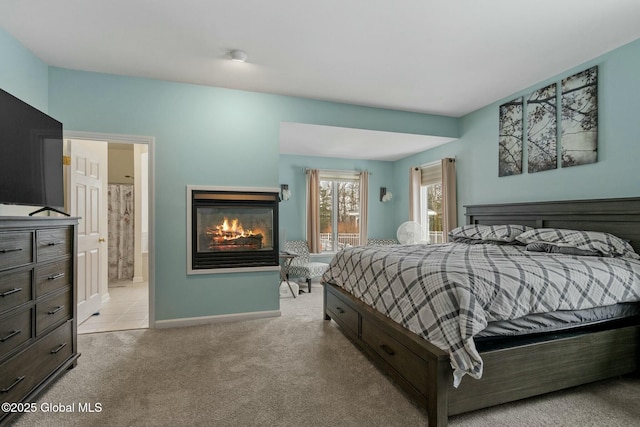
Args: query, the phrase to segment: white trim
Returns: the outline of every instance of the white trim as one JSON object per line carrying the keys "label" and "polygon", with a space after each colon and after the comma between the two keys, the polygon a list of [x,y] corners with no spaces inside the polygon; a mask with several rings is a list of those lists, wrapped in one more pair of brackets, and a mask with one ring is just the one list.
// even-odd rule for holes
{"label": "white trim", "polygon": [[197,317],[172,319],[164,320],[159,320],[155,322],[155,328],[164,328],[183,327],[200,325],[217,323],[241,321],[244,320],[252,320],[264,318],[277,317],[281,316],[281,310],[273,310],[269,311],[250,312]]}
{"label": "white trim", "polygon": [[150,136],[120,134],[93,132],[75,131],[71,130],[67,131],[64,131],[65,138],[89,140],[96,140],[114,142],[139,143],[146,144],[150,144],[151,142],[155,142],[155,138]]}
{"label": "white trim", "polygon": [[274,187],[237,187],[215,186],[186,185],[186,220],[187,226],[186,231],[187,239],[187,250],[186,263],[187,275],[207,274],[228,273],[254,272],[269,271],[279,271],[281,266],[249,267],[210,269],[192,269],[192,201],[191,197],[194,190],[199,191],[221,191],[244,192],[253,192],[276,193],[280,193],[280,188]]}
{"label": "white trim", "polygon": [[279,193],[281,188],[277,187],[244,187],[222,186],[215,186],[187,185],[187,192],[192,190],[213,191],[223,191],[246,192],[262,192]]}
{"label": "white trim", "polygon": [[148,148],[149,163],[148,172],[149,195],[148,202],[149,206],[148,213],[148,223],[149,227],[148,238],[149,253],[148,251],[148,282],[149,304],[149,328],[155,328],[155,137],[149,136],[117,134],[68,130],[64,130],[64,139],[77,139],[133,143],[138,143],[147,144]]}
{"label": "white trim", "polygon": [[190,258],[188,258],[187,263],[187,274],[192,275],[207,274],[230,273],[254,272],[269,271],[280,271],[282,267],[278,266],[272,266],[250,267],[238,267],[226,268],[204,269],[198,269],[194,270],[189,267],[190,262]]}

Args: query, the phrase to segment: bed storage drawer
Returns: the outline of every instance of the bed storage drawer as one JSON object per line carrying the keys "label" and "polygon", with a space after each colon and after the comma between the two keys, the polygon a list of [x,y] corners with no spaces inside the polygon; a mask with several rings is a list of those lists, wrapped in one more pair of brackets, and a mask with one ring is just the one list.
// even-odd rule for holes
{"label": "bed storage drawer", "polygon": [[414,387],[422,394],[427,395],[427,369],[425,361],[398,341],[385,332],[378,324],[363,316],[361,327],[362,339],[366,345],[386,362]]}
{"label": "bed storage drawer", "polygon": [[357,337],[359,334],[359,330],[358,326],[359,320],[359,313],[337,295],[331,292],[327,292],[326,297],[326,307],[335,321],[342,326],[350,329]]}

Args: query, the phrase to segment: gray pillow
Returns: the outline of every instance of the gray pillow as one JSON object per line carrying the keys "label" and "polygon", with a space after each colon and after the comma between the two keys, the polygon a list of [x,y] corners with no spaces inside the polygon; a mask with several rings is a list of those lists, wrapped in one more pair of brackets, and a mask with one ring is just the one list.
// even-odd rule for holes
{"label": "gray pillow", "polygon": [[470,244],[483,242],[488,243],[496,242],[501,243],[518,243],[515,238],[522,233],[533,228],[520,225],[492,225],[471,224],[459,227],[452,230],[449,234],[450,241]]}
{"label": "gray pillow", "polygon": [[539,242],[534,242],[536,243],[531,243],[526,246],[526,251],[537,252],[553,253],[569,255],[582,256],[601,256],[600,252],[588,250],[584,250],[572,247],[567,247],[559,246],[547,243]]}
{"label": "gray pillow", "polygon": [[608,233],[601,232],[542,228],[527,231],[517,236],[517,240],[526,245],[533,243],[547,243],[562,247],[569,247],[582,250],[597,252],[602,256],[611,257],[623,257],[635,259],[640,259],[640,257],[633,249],[630,244],[619,238]]}

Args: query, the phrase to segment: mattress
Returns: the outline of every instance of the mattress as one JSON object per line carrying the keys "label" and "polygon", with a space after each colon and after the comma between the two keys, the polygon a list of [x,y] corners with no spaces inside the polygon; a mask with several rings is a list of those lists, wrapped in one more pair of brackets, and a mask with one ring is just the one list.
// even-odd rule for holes
{"label": "mattress", "polygon": [[492,322],[483,330],[476,335],[476,343],[482,338],[493,337],[508,337],[566,331],[611,321],[626,319],[640,315],[640,303],[621,303],[616,305],[601,306],[588,309],[571,311],[556,311],[548,313],[538,313],[527,315],[517,319]]}

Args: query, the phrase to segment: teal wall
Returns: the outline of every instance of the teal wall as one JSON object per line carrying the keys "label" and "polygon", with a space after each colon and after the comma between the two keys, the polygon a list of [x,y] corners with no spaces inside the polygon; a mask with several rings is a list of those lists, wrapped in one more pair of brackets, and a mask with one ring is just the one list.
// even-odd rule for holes
{"label": "teal wall", "polygon": [[[155,136],[155,192],[156,320],[228,314],[279,309],[277,272],[186,276],[186,185],[243,186],[277,187],[282,183],[290,184],[293,194],[291,201],[281,203],[281,222],[288,230],[289,237],[304,236],[304,181],[303,168],[366,169],[373,172],[370,184],[370,236],[391,237],[399,223],[408,218],[408,167],[452,156],[457,157],[459,205],[496,202],[639,196],[640,180],[636,171],[640,152],[640,121],[637,117],[640,106],[640,40],[630,44],[458,119],[289,97],[78,71],[49,67],[0,29],[0,87],[62,121],[67,130]],[[592,66],[599,65],[599,158],[596,164],[503,178],[497,178],[498,106],[505,101]],[[279,128],[283,121],[461,138],[456,141],[393,163],[279,155]],[[379,204],[379,186],[386,186],[395,195],[391,203]],[[465,220],[460,208],[459,221]]]}
{"label": "teal wall", "polygon": [[[275,310],[279,309],[278,272],[219,274],[186,276],[186,185],[277,187],[287,175],[281,177],[279,146],[280,122],[296,122],[457,137],[458,127],[455,119],[371,108],[290,97],[70,70],[51,67],[50,72],[49,108],[64,124],[67,130],[154,136],[155,140],[155,236],[156,320],[219,315],[234,313]],[[284,211],[285,218],[296,218],[297,212]],[[390,176],[389,166],[379,174]]]}
{"label": "teal wall", "polygon": [[48,66],[2,29],[0,27],[0,88],[38,109],[46,113],[48,112]]}
{"label": "teal wall", "polygon": [[[624,197],[640,197],[640,39],[631,43],[576,67],[474,112],[460,119],[461,136],[459,140],[404,159],[394,164],[394,181],[396,187],[406,189],[402,193],[395,191],[398,196],[395,219],[398,224],[408,218],[408,176],[410,167],[427,163],[446,157],[456,156],[459,223],[464,223],[464,210],[462,205],[469,204]],[[598,67],[599,126],[597,163],[530,174],[525,172],[521,175],[498,177],[498,110],[502,103],[594,66]]]}
{"label": "teal wall", "polygon": [[292,193],[291,200],[280,202],[280,226],[286,228],[288,240],[295,240],[306,239],[306,176],[304,170],[308,168],[357,171],[364,170],[369,171],[368,237],[379,238],[394,237],[396,232],[396,225],[388,219],[393,218],[395,199],[385,203],[380,202],[379,197],[380,187],[385,187],[395,195],[393,185],[393,162],[300,156],[296,155],[280,155],[280,184],[288,184]]}

